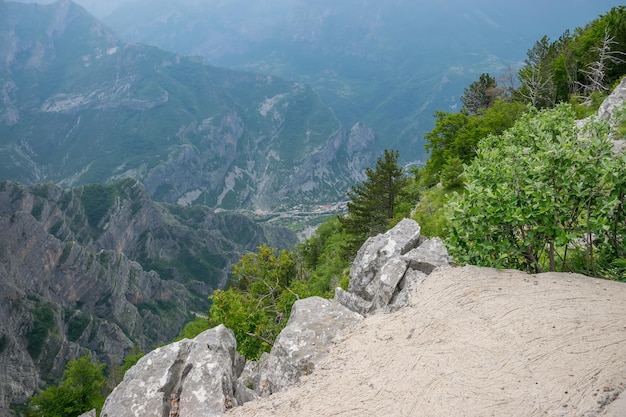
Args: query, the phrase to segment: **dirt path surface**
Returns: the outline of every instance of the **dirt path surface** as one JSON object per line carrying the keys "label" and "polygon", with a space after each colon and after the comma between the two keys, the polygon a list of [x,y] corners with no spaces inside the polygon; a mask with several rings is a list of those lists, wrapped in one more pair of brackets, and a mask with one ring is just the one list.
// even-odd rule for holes
{"label": "dirt path surface", "polygon": [[409,307],[390,314],[378,314],[367,318],[360,327],[343,336],[313,373],[288,390],[229,411],[226,416],[482,416],[587,416],[626,417],[626,393],[617,398],[626,387],[626,284],[569,274],[549,274],[529,275],[519,272],[470,267],[462,267],[435,272],[416,288]]}

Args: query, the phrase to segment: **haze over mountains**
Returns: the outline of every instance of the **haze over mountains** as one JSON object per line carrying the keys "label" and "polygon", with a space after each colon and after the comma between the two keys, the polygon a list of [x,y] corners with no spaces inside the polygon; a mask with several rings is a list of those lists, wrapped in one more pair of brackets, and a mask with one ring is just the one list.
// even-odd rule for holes
{"label": "haze over mountains", "polygon": [[141,42],[186,55],[199,55],[215,65],[270,74],[311,85],[346,127],[361,122],[372,128],[380,139],[377,151],[384,147],[399,149],[404,160],[424,161],[423,134],[432,128],[432,114],[437,110],[457,109],[462,91],[484,71],[498,77],[509,65],[516,67],[525,57],[526,51],[545,34],[553,38],[560,36],[564,30],[580,26],[622,2],[611,0],[506,1],[486,0],[472,1],[448,0],[430,1],[400,0],[385,2],[362,0],[308,2],[300,0],[258,1],[244,0],[134,0],[107,2],[107,7],[93,0],[78,0],[81,4],[101,18],[125,40]]}
{"label": "haze over mountains", "polygon": [[431,127],[434,110],[458,109],[458,95],[484,71],[496,76],[508,65],[519,63],[535,39],[586,23],[618,2],[603,1],[535,2],[505,4],[482,0],[471,3],[434,1],[424,4],[401,0],[383,3],[356,0],[336,2],[210,0],[82,2],[102,19],[103,23],[69,0],[40,5],[0,0],[0,297],[0,369],[11,369],[0,383],[0,414],[60,375],[67,359],[88,353],[108,363],[117,363],[135,345],[145,349],[172,338],[186,320],[207,311],[209,293],[226,285],[231,264],[260,244],[289,248],[296,242],[292,232],[263,225],[228,209],[273,211],[344,200],[346,189],[359,180],[383,148],[398,148],[405,162],[425,160],[422,135]]}
{"label": "haze over mountains", "polygon": [[485,71],[497,75],[521,61],[530,45],[545,33],[556,37],[565,29],[581,25],[618,3],[611,0],[512,4],[484,0],[477,2],[414,2],[406,0],[378,3],[364,1],[330,2],[277,1],[273,2],[180,0],[96,2],[85,0],[81,3],[101,16],[114,32],[69,0],[43,6],[0,2],[0,136],[0,178],[32,183],[51,181],[63,186],[109,182],[129,176],[141,181],[154,199],[184,204],[197,203],[228,209],[270,210],[342,201],[349,186],[362,178],[362,172],[384,148],[399,149],[403,161],[425,161],[423,134],[432,127],[434,111],[458,109],[461,91]]}
{"label": "haze over mountains", "polygon": [[193,202],[224,208],[270,209],[337,201],[372,161],[374,134],[364,126],[342,126],[333,113],[308,86],[264,75],[234,71],[205,65],[199,57],[187,57],[139,44],[125,43],[81,7],[67,0],[44,6],[0,2],[0,113],[0,178],[30,183],[49,181],[65,186],[89,183],[103,183],[129,177],[140,180],[154,199],[185,204]]}

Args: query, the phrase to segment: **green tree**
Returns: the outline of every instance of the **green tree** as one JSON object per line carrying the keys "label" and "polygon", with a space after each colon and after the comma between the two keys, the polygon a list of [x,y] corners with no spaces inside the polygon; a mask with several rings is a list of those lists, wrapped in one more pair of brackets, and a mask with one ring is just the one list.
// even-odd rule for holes
{"label": "green tree", "polygon": [[296,250],[300,255],[306,275],[306,283],[310,290],[311,294],[329,298],[333,298],[334,288],[343,283],[346,277],[345,272],[354,256],[349,250],[347,243],[349,239],[338,217],[333,217],[321,224],[315,232],[313,236],[298,246]]}
{"label": "green tree", "polygon": [[390,221],[393,217],[402,191],[407,183],[407,178],[402,167],[398,166],[399,152],[394,150],[384,150],[384,156],[377,159],[375,169],[367,168],[365,173],[367,177],[365,181],[352,187],[347,194],[350,199],[347,205],[348,212],[346,216],[341,219],[346,231],[352,236],[352,245],[359,246],[368,237],[386,231]]}
{"label": "green tree", "polygon": [[464,90],[464,94],[460,99],[464,106],[465,111],[470,114],[476,114],[483,110],[492,106],[496,99],[499,93],[496,79],[492,77],[487,73],[482,73],[478,80],[472,83],[469,87]]}
{"label": "green tree", "polygon": [[103,374],[104,364],[95,363],[88,355],[68,362],[64,372],[64,378],[60,385],[49,387],[41,393],[32,397],[29,403],[28,416],[57,417],[73,417],[95,408],[99,412],[104,402],[104,397],[101,391],[105,382],[105,378]]}
{"label": "green tree", "polygon": [[[467,191],[449,204],[450,233],[448,244],[452,254],[461,262],[487,266],[518,268],[534,272],[577,269],[570,252],[578,245],[578,254],[584,253],[584,272],[594,273],[599,244],[593,237],[601,237],[600,242],[622,242],[625,235],[623,216],[618,209],[624,203],[622,173],[625,159],[614,158],[606,124],[591,123],[583,134],[576,128],[573,111],[563,103],[552,110],[534,111],[521,117],[512,128],[498,136],[492,135],[480,142],[476,158],[465,170]],[[607,244],[607,250],[615,252],[618,246]]]}
{"label": "green tree", "polygon": [[425,147],[431,153],[430,157],[421,173],[420,181],[424,187],[430,187],[441,181],[444,168],[448,164],[448,170],[452,168],[458,169],[459,165],[457,161],[451,159],[457,158],[463,163],[469,163],[475,155],[476,149],[479,141],[490,134],[499,134],[511,127],[517,118],[528,109],[524,104],[517,102],[506,102],[502,100],[496,100],[489,108],[478,114],[470,115],[463,112],[452,113],[446,112],[439,112],[435,114],[436,119],[434,128],[424,136],[427,142]]}
{"label": "green tree", "polygon": [[279,251],[266,245],[262,245],[257,248],[257,253],[246,254],[233,267],[231,279],[231,287],[226,290],[218,290],[211,296],[212,304],[209,313],[209,327],[223,324],[234,331],[239,351],[247,358],[256,359],[265,351],[269,351],[276,337],[288,320],[292,304],[301,296],[291,288],[296,275],[295,263],[292,254],[285,250]]}

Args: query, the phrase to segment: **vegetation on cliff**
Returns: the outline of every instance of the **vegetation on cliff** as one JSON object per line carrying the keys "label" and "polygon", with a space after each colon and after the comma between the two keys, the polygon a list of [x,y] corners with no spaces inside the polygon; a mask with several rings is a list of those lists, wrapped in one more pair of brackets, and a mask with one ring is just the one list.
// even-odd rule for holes
{"label": "vegetation on cliff", "polygon": [[449,204],[450,233],[448,241],[449,249],[458,262],[483,266],[491,266],[526,270],[532,272],[557,271],[574,271],[599,276],[611,276],[606,264],[626,256],[626,220],[624,209],[626,186],[626,157],[614,155],[612,142],[608,137],[608,124],[590,121],[582,132],[576,127],[573,111],[568,104],[561,104],[555,108],[541,111],[533,110],[519,118],[514,126],[500,135],[491,135],[482,139],[477,147],[477,154],[465,171],[466,185],[464,193],[456,195]]}
{"label": "vegetation on cliff", "polygon": [[277,250],[264,245],[257,248],[257,252],[245,255],[233,267],[228,290],[215,290],[207,320],[199,319],[186,327],[181,336],[188,337],[215,325],[223,324],[234,331],[239,351],[248,358],[258,359],[261,354],[270,350],[274,340],[287,323],[293,303],[298,299],[313,296],[332,297],[334,288],[339,285],[347,286],[346,270],[358,249],[367,237],[387,230],[394,215],[406,216],[411,206],[402,203],[407,197],[406,189],[409,180],[398,163],[398,152],[385,150],[383,157],[378,158],[375,168],[366,170],[367,180],[354,186],[348,195],[351,199],[346,216],[331,219],[319,227],[314,236],[290,252]]}
{"label": "vegetation on cliff", "polygon": [[25,415],[29,417],[60,417],[77,416],[93,409],[101,410],[105,398],[102,391],[105,384],[104,369],[105,365],[96,363],[88,355],[81,358],[69,361],[65,369],[63,381],[59,385],[46,388],[43,392],[32,397],[29,402]]}
{"label": "vegetation on cliff", "polygon": [[[591,275],[624,278],[620,265],[626,249],[623,243],[626,232],[623,209],[624,202],[626,159],[612,155],[608,126],[600,122],[592,122],[580,133],[575,123],[575,115],[596,110],[609,88],[626,71],[617,49],[607,58],[602,56],[602,48],[619,46],[623,43],[626,8],[618,7],[571,35],[567,33],[551,45],[545,37],[529,51],[527,62],[518,74],[522,86],[514,88],[513,75],[499,81],[485,73],[465,90],[462,100],[464,107],[459,113],[437,112],[435,128],[426,135],[431,156],[423,168],[410,170],[409,176],[397,165],[399,153],[387,150],[374,167],[366,171],[367,180],[350,190],[347,216],[323,223],[315,235],[292,252],[279,253],[263,246],[258,253],[245,256],[233,270],[232,286],[228,290],[215,292],[207,326],[224,323],[238,333],[242,354],[255,358],[271,347],[271,342],[286,322],[292,302],[300,296],[332,295],[330,284],[345,283],[345,271],[359,246],[369,236],[385,231],[417,204],[412,216],[421,224],[426,235],[448,237],[447,243],[458,262],[490,266],[519,268],[533,272],[552,270],[584,272]],[[533,66],[542,53],[542,75],[553,81],[542,86],[554,90],[530,92]],[[605,59],[602,88],[593,88],[587,71]],[[569,79],[567,94],[559,95],[565,86],[559,65],[566,65],[577,77]],[[555,98],[551,101],[532,101],[547,95]],[[552,108],[560,101],[570,102]]]}

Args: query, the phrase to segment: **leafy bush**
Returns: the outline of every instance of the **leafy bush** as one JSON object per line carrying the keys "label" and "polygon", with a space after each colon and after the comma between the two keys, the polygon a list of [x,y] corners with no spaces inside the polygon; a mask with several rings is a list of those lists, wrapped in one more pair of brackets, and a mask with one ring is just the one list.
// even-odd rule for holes
{"label": "leafy bush", "polygon": [[583,251],[585,260],[583,273],[598,274],[596,264],[602,253],[610,253],[610,258],[623,256],[626,229],[624,221],[624,201],[626,158],[615,158],[612,152],[612,144],[608,138],[608,126],[600,123],[591,123],[582,135],[574,124],[574,115],[569,105],[563,104],[552,110],[534,111],[520,118],[513,127],[500,136],[489,136],[480,142],[476,158],[466,169],[467,191],[449,203],[450,233],[448,247],[459,263],[522,269],[534,272],[549,270],[580,270],[572,264],[572,252]]}
{"label": "leafy bush", "polygon": [[93,362],[89,356],[84,356],[78,359],[72,360],[66,366],[62,383],[58,386],[52,386],[30,399],[27,416],[58,417],[77,416],[94,408],[99,412],[104,402],[104,396],[100,393],[105,381],[103,374],[104,365]]}
{"label": "leafy bush", "polygon": [[36,360],[40,356],[42,349],[45,345],[46,340],[51,331],[55,328],[54,313],[50,305],[38,303],[32,311],[33,317],[33,323],[31,329],[26,334],[27,346],[27,350],[32,358]]}

